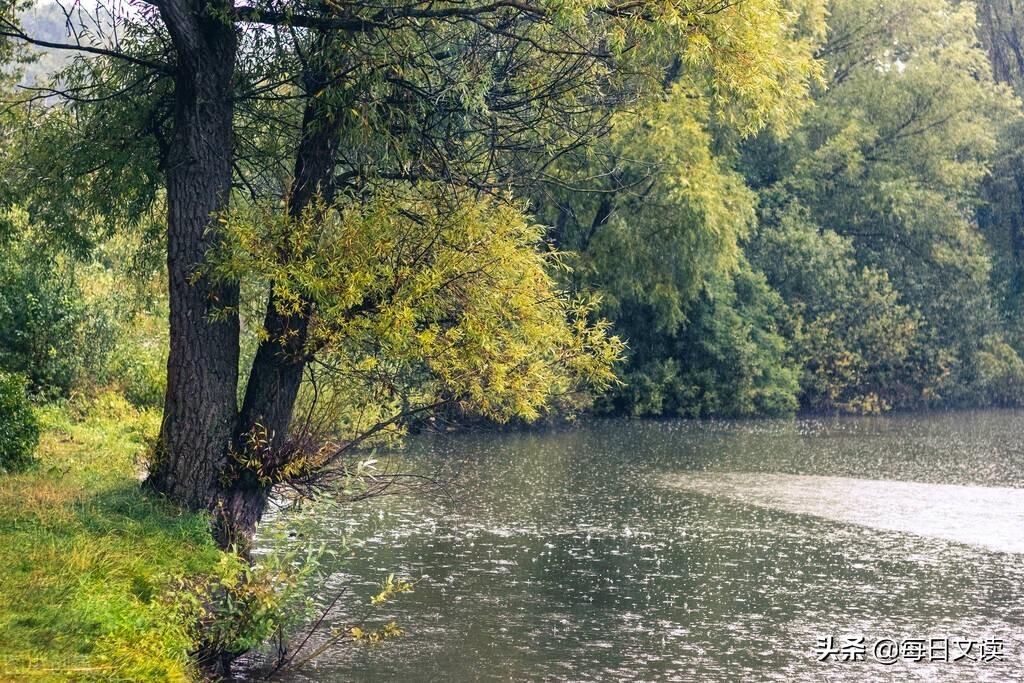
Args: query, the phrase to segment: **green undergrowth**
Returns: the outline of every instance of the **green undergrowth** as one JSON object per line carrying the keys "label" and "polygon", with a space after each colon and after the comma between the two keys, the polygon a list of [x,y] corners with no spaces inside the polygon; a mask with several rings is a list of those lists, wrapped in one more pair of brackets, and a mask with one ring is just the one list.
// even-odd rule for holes
{"label": "green undergrowth", "polygon": [[0,681],[100,680],[105,681],[190,680],[196,676],[189,655],[196,638],[178,601],[167,597],[184,577],[202,576],[213,571],[222,557],[209,536],[207,522],[201,515],[183,514],[141,489],[139,460],[160,425],[158,412],[136,410],[119,397],[105,396],[85,407],[45,407],[38,411],[43,431],[34,468],[21,474],[0,476]]}

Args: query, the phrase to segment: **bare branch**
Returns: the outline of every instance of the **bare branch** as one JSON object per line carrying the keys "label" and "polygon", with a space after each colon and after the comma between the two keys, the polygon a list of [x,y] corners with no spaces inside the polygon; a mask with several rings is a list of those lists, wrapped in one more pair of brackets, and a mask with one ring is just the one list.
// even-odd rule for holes
{"label": "bare branch", "polygon": [[62,43],[34,38],[26,33],[11,21],[5,18],[0,21],[0,37],[5,37],[17,40],[33,45],[50,49],[74,51],[108,57],[121,60],[158,71],[162,73],[170,73],[170,67],[166,64],[138,57],[115,50],[94,46],[84,45],[79,42],[73,43]]}

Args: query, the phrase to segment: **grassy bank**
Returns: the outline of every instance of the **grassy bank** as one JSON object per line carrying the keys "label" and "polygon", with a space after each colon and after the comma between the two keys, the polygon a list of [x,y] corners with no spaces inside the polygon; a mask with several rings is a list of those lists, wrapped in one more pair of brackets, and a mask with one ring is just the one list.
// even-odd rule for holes
{"label": "grassy bank", "polygon": [[179,611],[165,598],[178,577],[209,572],[220,558],[200,515],[182,515],[140,490],[138,460],[158,428],[159,414],[136,411],[119,398],[107,397],[78,414],[68,409],[44,408],[40,413],[45,431],[38,450],[39,465],[27,473],[0,477],[0,680],[162,680],[188,680],[193,672],[188,655],[193,641]]}

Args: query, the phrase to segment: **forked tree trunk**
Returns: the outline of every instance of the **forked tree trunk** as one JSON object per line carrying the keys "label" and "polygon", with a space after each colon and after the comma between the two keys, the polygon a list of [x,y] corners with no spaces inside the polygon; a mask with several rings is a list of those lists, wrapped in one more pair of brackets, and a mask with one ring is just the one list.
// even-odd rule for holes
{"label": "forked tree trunk", "polygon": [[227,207],[232,179],[232,106],[231,89],[236,51],[234,24],[223,18],[231,4],[166,0],[159,5],[176,49],[174,133],[167,161],[168,255],[170,315],[170,346],[164,414],[158,447],[147,484],[172,500],[191,509],[209,509],[216,503],[219,477],[236,430],[239,339],[238,284],[214,283],[196,273],[217,241],[216,214]]}
{"label": "forked tree trunk", "polygon": [[[244,551],[265,509],[272,487],[260,481],[252,470],[229,463],[231,449],[244,450],[245,436],[258,425],[271,435],[272,452],[287,436],[306,361],[305,351],[311,306],[295,314],[280,314],[270,298],[264,324],[268,338],[258,346],[240,415],[237,406],[239,344],[238,283],[216,283],[196,274],[218,242],[217,214],[227,208],[232,181],[233,111],[231,88],[237,49],[235,30],[230,18],[232,4],[226,0],[163,0],[159,7],[176,49],[174,140],[167,160],[168,258],[170,297],[170,349],[164,417],[156,456],[146,483],[182,506],[214,512],[214,535],[223,548],[235,545]],[[305,113],[288,213],[298,218],[318,195],[329,201],[338,125],[323,123],[319,103],[310,97]]]}

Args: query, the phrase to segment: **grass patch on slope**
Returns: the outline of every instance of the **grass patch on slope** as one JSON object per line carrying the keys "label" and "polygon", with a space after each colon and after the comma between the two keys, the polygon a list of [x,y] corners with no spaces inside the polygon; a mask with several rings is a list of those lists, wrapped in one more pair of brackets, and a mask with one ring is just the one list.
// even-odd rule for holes
{"label": "grass patch on slope", "polygon": [[44,431],[38,451],[39,464],[30,472],[0,477],[0,680],[127,680],[189,680],[193,675],[189,655],[194,638],[179,611],[166,597],[176,578],[211,572],[221,555],[210,538],[206,521],[201,515],[184,514],[140,489],[138,460],[159,428],[159,413],[136,410],[122,399],[111,394],[73,417],[73,409],[47,407],[39,411]]}

